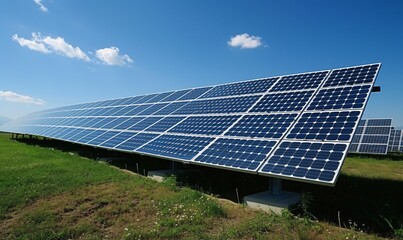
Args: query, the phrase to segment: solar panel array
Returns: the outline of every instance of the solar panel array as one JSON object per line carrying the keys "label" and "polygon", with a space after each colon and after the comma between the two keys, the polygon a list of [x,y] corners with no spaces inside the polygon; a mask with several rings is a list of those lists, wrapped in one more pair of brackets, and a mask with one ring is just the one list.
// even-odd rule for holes
{"label": "solar panel array", "polygon": [[403,130],[392,129],[391,132],[389,141],[388,152],[403,152]]}
{"label": "solar panel array", "polygon": [[392,119],[364,119],[366,120],[361,120],[354,136],[351,144],[349,148],[349,152],[357,153],[378,154],[387,154],[388,148],[389,139],[392,127]]}
{"label": "solar panel array", "polygon": [[361,117],[380,67],[380,63],[359,66],[246,81],[227,84],[146,95],[67,106],[31,114],[2,129],[4,131],[37,135],[98,147],[147,155],[178,161],[238,171],[327,185],[334,185],[356,128]]}

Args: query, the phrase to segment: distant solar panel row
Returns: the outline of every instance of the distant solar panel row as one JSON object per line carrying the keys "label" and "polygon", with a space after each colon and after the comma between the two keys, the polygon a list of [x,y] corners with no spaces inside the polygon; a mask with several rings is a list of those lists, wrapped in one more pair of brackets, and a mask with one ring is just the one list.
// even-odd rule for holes
{"label": "distant solar panel row", "polygon": [[31,114],[0,129],[4,131],[37,135],[98,147],[149,155],[174,160],[239,171],[328,185],[334,185],[348,148],[372,89],[380,64],[360,66],[253,80],[207,87],[182,90],[67,106]]}
{"label": "distant solar panel row", "polygon": [[392,119],[368,119],[364,120],[361,120],[358,127],[354,137],[352,143],[349,148],[349,152],[357,153],[378,154],[387,154],[388,150],[389,137],[391,132]]}
{"label": "distant solar panel row", "polygon": [[403,130],[392,129],[391,132],[389,141],[388,150],[390,152],[403,152]]}

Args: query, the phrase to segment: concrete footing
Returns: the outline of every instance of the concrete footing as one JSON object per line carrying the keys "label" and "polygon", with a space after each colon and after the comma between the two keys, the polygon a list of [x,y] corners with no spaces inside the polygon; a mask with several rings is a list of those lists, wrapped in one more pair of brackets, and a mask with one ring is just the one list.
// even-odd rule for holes
{"label": "concrete footing", "polygon": [[176,171],[169,169],[165,169],[167,170],[161,170],[149,171],[147,176],[152,179],[158,182],[163,182],[166,177],[168,177],[173,174],[183,173],[185,171],[181,170],[176,170]]}
{"label": "concrete footing", "polygon": [[292,205],[294,205],[300,202],[301,196],[299,193],[289,192],[285,191],[281,191],[281,194],[277,195],[272,194],[269,190],[264,192],[262,192],[250,195],[244,197],[244,201],[246,205],[252,208],[256,209],[260,209],[267,212],[273,212],[279,214],[284,209],[288,209]]}

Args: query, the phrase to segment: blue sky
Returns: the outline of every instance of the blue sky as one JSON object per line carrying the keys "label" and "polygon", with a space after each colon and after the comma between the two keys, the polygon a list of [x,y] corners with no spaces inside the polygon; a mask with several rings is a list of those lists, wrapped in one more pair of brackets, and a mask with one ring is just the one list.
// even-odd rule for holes
{"label": "blue sky", "polygon": [[364,117],[393,118],[395,126],[403,126],[403,11],[403,1],[187,1],[157,1],[35,0],[4,0],[0,12],[0,116],[15,118],[34,111],[71,104],[150,93],[250,79],[379,62],[383,64],[376,83],[382,87],[382,92],[372,94]]}

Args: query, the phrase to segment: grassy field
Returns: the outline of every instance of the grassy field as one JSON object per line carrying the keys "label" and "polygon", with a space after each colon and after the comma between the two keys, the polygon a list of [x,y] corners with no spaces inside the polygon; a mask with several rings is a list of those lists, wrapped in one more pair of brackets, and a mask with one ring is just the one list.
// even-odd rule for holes
{"label": "grassy field", "polygon": [[347,175],[367,178],[384,179],[403,181],[403,154],[401,157],[401,161],[385,160],[381,160],[374,157],[362,157],[356,156],[348,157],[344,164],[341,172]]}
{"label": "grassy field", "polygon": [[[360,232],[364,227],[356,225],[354,221],[344,229],[329,223],[311,220],[307,217],[296,217],[287,211],[280,215],[269,214],[253,210],[227,200],[216,198],[186,187],[177,187],[175,179],[171,177],[163,183],[157,183],[142,176],[118,169],[107,164],[66,152],[9,140],[9,135],[0,134],[0,239],[176,239],[180,238],[189,239],[380,239],[377,235]],[[364,184],[379,179],[395,182],[401,187],[402,181],[403,162],[381,162],[381,166],[376,165],[377,170],[382,168],[383,173],[374,173],[365,159],[350,158],[346,161],[342,175],[336,188],[323,188],[335,196],[324,193],[322,187],[309,189],[319,207],[322,197],[314,194],[325,194],[329,198],[338,198],[340,188],[349,184],[351,179],[365,179]],[[395,237],[399,237],[399,226],[392,222],[392,226],[395,230]],[[367,196],[361,196],[363,201]],[[329,205],[324,207],[333,208]]]}

